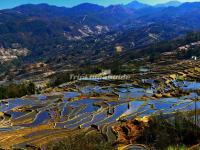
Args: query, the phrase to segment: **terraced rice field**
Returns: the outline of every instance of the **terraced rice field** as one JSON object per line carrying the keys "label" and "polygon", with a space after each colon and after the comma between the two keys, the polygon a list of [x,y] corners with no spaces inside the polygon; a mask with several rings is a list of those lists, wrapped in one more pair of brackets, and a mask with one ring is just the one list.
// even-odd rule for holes
{"label": "terraced rice field", "polygon": [[[53,94],[29,96],[18,99],[0,100],[0,145],[4,148],[11,148],[9,147],[20,148],[27,147],[28,145],[32,145],[41,147],[51,141],[55,141],[63,138],[71,134],[75,134],[82,131],[86,131],[92,128],[96,128],[110,140],[115,140],[116,138],[112,131],[112,125],[120,123],[121,120],[127,120],[136,117],[140,117],[164,114],[172,114],[176,112],[192,111],[196,108],[200,108],[200,102],[195,102],[194,100],[200,97],[193,91],[200,88],[200,83],[184,82],[180,83],[176,82],[172,83],[174,87],[179,87],[186,91],[190,91],[190,95],[185,95],[181,97],[159,98],[153,96],[158,92],[155,87],[158,86],[151,80],[151,86],[146,89],[134,87],[133,85],[105,86],[93,86],[77,87],[76,92],[65,92],[61,93],[56,96]],[[106,99],[107,95],[112,95],[116,95],[112,98]],[[94,95],[98,93],[95,97]]]}

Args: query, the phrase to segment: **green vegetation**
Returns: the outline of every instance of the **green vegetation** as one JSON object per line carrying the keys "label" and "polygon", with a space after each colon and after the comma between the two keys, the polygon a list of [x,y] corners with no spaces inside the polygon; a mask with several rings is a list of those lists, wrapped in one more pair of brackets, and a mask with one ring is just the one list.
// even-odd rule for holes
{"label": "green vegetation", "polygon": [[[126,60],[127,61],[134,59],[140,58],[142,53],[142,57],[149,57],[149,61],[152,63],[154,63],[158,60],[160,59],[160,54],[166,52],[170,52],[174,50],[175,50],[181,46],[189,44],[200,40],[200,34],[199,32],[193,33],[195,32],[190,32],[192,33],[189,33],[184,37],[173,40],[165,41],[154,44],[151,44],[148,46],[141,47],[138,51],[127,51],[127,53],[122,55],[124,56],[122,57],[121,58],[121,62]],[[188,52],[184,53],[182,52],[177,54],[177,58],[181,59],[186,58],[191,58],[191,56],[200,56],[199,47],[191,49]]]}
{"label": "green vegetation", "polygon": [[36,90],[35,84],[31,82],[27,82],[29,83],[24,83],[17,85],[19,84],[11,84],[7,86],[1,86],[0,89],[0,99],[4,99],[11,98],[21,97],[27,95],[35,94]]}
{"label": "green vegetation", "polygon": [[85,135],[82,133],[75,136],[68,137],[64,140],[58,143],[54,144],[52,144],[48,145],[46,149],[51,150],[111,150],[115,149],[113,145],[105,140],[105,138],[99,133],[95,131],[94,132],[96,133],[92,133]]}
{"label": "green vegetation", "polygon": [[[139,144],[144,144],[159,150],[161,149],[164,150],[185,150],[194,145],[198,144],[198,143],[200,139],[200,128],[194,125],[193,120],[192,116],[191,118],[191,113],[180,113],[169,119],[168,119],[162,115],[153,117],[151,121],[150,122],[149,127],[144,130],[141,135],[138,135],[138,138],[136,142]],[[94,131],[88,134],[81,133],[77,135],[68,137],[62,141],[57,143],[53,143],[49,144],[46,148],[49,150],[88,150],[103,150],[101,149],[110,150],[115,149],[115,146],[113,144],[106,141],[102,134],[97,132],[98,131]],[[128,137],[129,141],[133,137]]]}
{"label": "green vegetation", "polygon": [[62,73],[58,73],[52,76],[51,78],[51,82],[49,84],[50,87],[55,87],[60,85],[64,83],[66,83],[77,79],[72,77],[73,76],[81,76],[93,74],[97,74],[101,72],[101,69],[100,68],[95,66],[96,67],[92,67],[88,66],[86,67],[81,68],[83,69],[78,69],[75,71],[68,72]]}
{"label": "green vegetation", "polygon": [[187,58],[191,58],[193,56],[198,56],[199,58],[200,54],[200,47],[195,47],[197,48],[190,49],[188,50],[185,56]]}
{"label": "green vegetation", "polygon": [[50,87],[55,87],[63,83],[71,81],[70,80],[70,73],[63,73],[61,74],[57,74],[53,76],[50,83],[49,84]]}
{"label": "green vegetation", "polygon": [[1,64],[0,62],[0,73],[8,72],[10,68],[12,68],[14,66],[20,66],[21,64],[19,63],[23,63],[22,62],[21,58],[17,58],[19,59],[14,59],[14,60],[8,63],[3,63]]}
{"label": "green vegetation", "polygon": [[175,147],[171,146],[166,149],[168,150],[187,150],[187,148],[183,145]]}
{"label": "green vegetation", "polygon": [[141,138],[138,142],[140,142],[149,145],[156,148],[157,149],[178,150],[183,150],[187,148],[185,147],[190,147],[198,143],[200,139],[200,128],[194,124],[193,119],[190,114],[186,114],[180,113],[181,114],[176,114],[173,118],[169,119],[165,119],[165,117],[161,115],[162,116],[153,117],[153,118],[150,124],[149,128],[146,129]]}

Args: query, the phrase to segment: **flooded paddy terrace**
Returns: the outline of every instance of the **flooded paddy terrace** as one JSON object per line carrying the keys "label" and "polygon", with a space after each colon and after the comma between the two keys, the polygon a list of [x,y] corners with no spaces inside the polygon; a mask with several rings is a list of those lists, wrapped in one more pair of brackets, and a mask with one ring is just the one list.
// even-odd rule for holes
{"label": "flooded paddy terrace", "polygon": [[69,135],[81,132],[89,132],[92,130],[97,130],[106,136],[108,140],[114,141],[116,137],[112,130],[112,126],[121,123],[121,121],[132,119],[136,117],[140,117],[156,115],[161,115],[172,116],[174,113],[181,112],[195,111],[195,108],[200,109],[200,102],[198,102],[199,96],[196,91],[200,88],[200,83],[196,82],[182,81],[173,80],[167,81],[169,83],[161,86],[158,82],[151,79],[141,80],[142,84],[149,85],[144,88],[143,86],[132,84],[118,84],[118,85],[106,83],[103,87],[101,81],[96,82],[87,85],[83,84],[74,85],[73,89],[66,86],[63,92],[54,93],[39,95],[26,96],[22,98],[5,100],[0,100],[0,145],[4,148],[21,148],[29,146],[34,146],[41,147],[49,142],[59,140]]}

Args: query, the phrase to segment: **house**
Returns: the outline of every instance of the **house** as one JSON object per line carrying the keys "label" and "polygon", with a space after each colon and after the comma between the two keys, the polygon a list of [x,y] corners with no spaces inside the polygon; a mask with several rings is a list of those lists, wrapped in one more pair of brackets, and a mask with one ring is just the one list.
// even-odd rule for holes
{"label": "house", "polygon": [[172,59],[172,60],[176,59],[176,52],[165,52],[161,54],[160,57],[161,60],[167,60]]}
{"label": "house", "polygon": [[109,69],[107,70],[102,70],[101,75],[111,75],[111,70]]}
{"label": "house", "polygon": [[186,46],[182,46],[177,49],[180,51],[187,51],[190,47],[190,45],[184,45]]}
{"label": "house", "polygon": [[115,48],[117,53],[121,53],[123,51],[124,47],[119,45],[120,46],[116,46]]}
{"label": "house", "polygon": [[197,60],[197,56],[192,56],[191,59],[193,60]]}

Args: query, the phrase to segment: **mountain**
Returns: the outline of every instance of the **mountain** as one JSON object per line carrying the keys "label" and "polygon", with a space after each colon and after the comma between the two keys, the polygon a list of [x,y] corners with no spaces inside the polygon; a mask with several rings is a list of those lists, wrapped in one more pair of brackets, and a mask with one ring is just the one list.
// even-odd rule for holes
{"label": "mountain", "polygon": [[99,5],[88,3],[84,3],[82,4],[81,4],[72,8],[70,9],[72,10],[70,10],[73,15],[77,15],[76,14],[80,15],[80,14],[82,15],[87,14],[96,13],[103,10],[104,8],[104,7]]}
{"label": "mountain", "polygon": [[103,24],[105,25],[114,26],[122,24],[124,22],[129,19],[133,19],[134,17],[134,15],[135,11],[130,9],[124,8],[123,5],[112,5],[106,8],[101,12],[98,13],[94,15],[96,19],[101,19],[101,22],[105,23]]}
{"label": "mountain", "polygon": [[27,4],[16,7],[12,9],[4,10],[2,10],[3,12],[12,13],[13,16],[14,14],[19,16],[32,17],[39,17],[45,19],[54,17],[54,18],[58,16],[67,16],[68,12],[69,14],[69,9],[64,7],[59,7],[50,5],[43,3],[45,4],[36,4],[38,5],[31,4]]}
{"label": "mountain", "polygon": [[162,4],[158,4],[154,7],[177,7],[181,5],[182,3],[178,1],[169,1],[169,2]]}
{"label": "mountain", "polygon": [[151,22],[168,26],[174,27],[178,29],[182,29],[186,31],[189,30],[198,30],[200,26],[200,18],[198,17],[200,14],[200,12],[198,11],[200,8],[200,3],[198,2],[194,2],[196,3],[185,3],[179,6],[180,7],[176,7],[158,8],[154,10],[157,10],[156,13],[150,13],[147,15],[141,16],[139,19],[142,21],[147,22]]}
{"label": "mountain", "polygon": [[127,4],[128,5],[125,5],[126,8],[133,9],[137,9],[135,10],[139,9],[142,9],[148,7],[150,7],[150,5],[144,4],[139,2],[135,0],[135,1],[132,2]]}
{"label": "mountain", "polygon": [[[183,36],[189,32],[200,30],[200,3],[196,2],[197,3],[185,3],[177,7],[144,7],[140,9],[138,8],[125,7],[124,5],[112,5],[107,7],[86,3],[70,8],[53,6],[45,4],[31,5],[23,5],[12,9],[0,10],[0,46],[4,51],[4,55],[6,50],[13,51],[27,49],[27,55],[19,55],[19,57],[23,57],[23,62],[47,61],[52,63],[56,60],[60,60],[60,57],[65,60],[67,64],[73,64],[80,65],[91,62],[100,62],[99,60],[110,59],[108,58],[116,54],[116,48],[119,47],[123,49],[121,53],[128,51],[133,51],[139,48],[148,46],[150,44],[173,39],[178,37]],[[18,45],[16,49],[13,45]]]}

